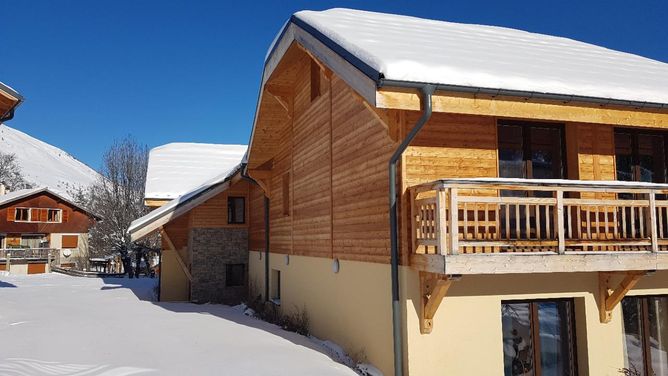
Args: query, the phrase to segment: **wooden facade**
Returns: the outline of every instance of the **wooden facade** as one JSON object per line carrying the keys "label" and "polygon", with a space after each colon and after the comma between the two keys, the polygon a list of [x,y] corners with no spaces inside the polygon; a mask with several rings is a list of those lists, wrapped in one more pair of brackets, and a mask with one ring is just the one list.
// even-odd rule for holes
{"label": "wooden facade", "polygon": [[[42,234],[59,233],[87,233],[91,225],[93,219],[90,214],[48,192],[42,192],[42,193],[22,199],[0,206],[0,232],[7,234],[16,234],[27,233],[34,234],[38,233]],[[14,212],[15,208],[62,209],[62,217],[61,222],[55,223],[47,223],[46,221],[34,222],[18,222],[14,220]]]}

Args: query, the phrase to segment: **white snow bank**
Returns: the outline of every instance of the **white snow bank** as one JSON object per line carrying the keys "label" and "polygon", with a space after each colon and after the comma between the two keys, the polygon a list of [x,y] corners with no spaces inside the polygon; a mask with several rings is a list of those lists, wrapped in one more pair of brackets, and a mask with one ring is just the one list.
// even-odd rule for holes
{"label": "white snow bank", "polygon": [[149,156],[145,195],[145,199],[173,199],[196,188],[205,182],[232,168],[240,163],[247,149],[246,145],[205,144],[199,143],[170,143],[151,150]]}
{"label": "white snow bank", "polygon": [[0,374],[52,375],[57,374],[92,374],[109,376],[146,375],[356,375],[353,370],[334,361],[309,339],[247,316],[237,308],[220,305],[197,305],[189,303],[157,303],[140,300],[137,295],[143,296],[153,290],[156,279],[110,279],[80,278],[54,274],[24,276],[0,275],[0,295],[3,299],[0,320]]}
{"label": "white snow bank", "polygon": [[345,9],[331,9],[323,11],[303,11],[295,13],[296,17],[313,27],[388,79],[395,80],[498,89],[506,89],[646,102],[668,103],[668,64],[631,54],[612,50],[575,40],[500,27],[456,23],[396,15]]}

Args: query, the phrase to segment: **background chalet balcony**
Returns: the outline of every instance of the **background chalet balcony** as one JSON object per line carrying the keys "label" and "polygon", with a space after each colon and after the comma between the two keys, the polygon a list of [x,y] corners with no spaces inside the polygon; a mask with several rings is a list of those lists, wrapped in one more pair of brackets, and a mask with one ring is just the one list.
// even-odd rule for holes
{"label": "background chalet balcony", "polygon": [[668,269],[668,185],[630,182],[533,179],[478,178],[440,180],[410,188],[412,247],[410,264],[420,270],[445,274],[487,274],[508,273],[649,270]]}
{"label": "background chalet balcony", "polygon": [[7,260],[52,260],[59,255],[60,250],[51,248],[8,248],[6,249],[0,249],[0,260],[4,261]]}

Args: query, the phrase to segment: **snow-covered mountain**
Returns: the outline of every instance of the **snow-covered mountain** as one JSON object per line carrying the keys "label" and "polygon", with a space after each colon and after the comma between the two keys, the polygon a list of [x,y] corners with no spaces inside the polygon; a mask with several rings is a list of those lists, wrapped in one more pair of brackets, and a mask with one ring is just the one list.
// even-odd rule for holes
{"label": "snow-covered mountain", "polygon": [[65,151],[39,140],[27,134],[0,123],[0,152],[15,154],[25,179],[37,186],[46,186],[61,194],[67,195],[69,191],[78,187],[86,187],[92,184],[98,177],[98,173],[87,165],[79,161]]}

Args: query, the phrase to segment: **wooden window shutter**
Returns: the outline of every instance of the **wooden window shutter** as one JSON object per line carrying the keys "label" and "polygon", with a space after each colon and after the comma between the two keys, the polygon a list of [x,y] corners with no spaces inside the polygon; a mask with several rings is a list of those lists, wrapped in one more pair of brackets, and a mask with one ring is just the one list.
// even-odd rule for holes
{"label": "wooden window shutter", "polygon": [[40,219],[40,209],[36,208],[31,208],[30,211],[30,221],[33,222],[38,222]]}
{"label": "wooden window shutter", "polygon": [[61,246],[63,248],[77,248],[78,246],[78,235],[62,235],[62,239]]}
{"label": "wooden window shutter", "polygon": [[12,222],[15,221],[15,214],[16,208],[14,207],[10,207],[8,208],[7,209],[7,220],[8,222]]}
{"label": "wooden window shutter", "polygon": [[69,210],[63,209],[62,212],[62,221],[63,223],[68,222],[70,213]]}
{"label": "wooden window shutter", "polygon": [[40,209],[40,213],[39,220],[41,222],[47,222],[48,218],[48,209]]}

